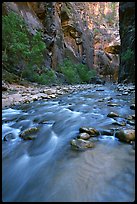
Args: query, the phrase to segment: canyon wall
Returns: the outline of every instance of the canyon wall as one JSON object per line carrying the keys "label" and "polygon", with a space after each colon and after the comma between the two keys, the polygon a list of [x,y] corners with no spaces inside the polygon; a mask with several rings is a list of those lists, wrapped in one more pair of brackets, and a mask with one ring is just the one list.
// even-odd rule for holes
{"label": "canyon wall", "polygon": [[120,32],[121,42],[120,59],[119,76],[118,81],[121,82],[125,81],[126,82],[135,82],[135,2],[120,2],[119,12],[120,18]]}

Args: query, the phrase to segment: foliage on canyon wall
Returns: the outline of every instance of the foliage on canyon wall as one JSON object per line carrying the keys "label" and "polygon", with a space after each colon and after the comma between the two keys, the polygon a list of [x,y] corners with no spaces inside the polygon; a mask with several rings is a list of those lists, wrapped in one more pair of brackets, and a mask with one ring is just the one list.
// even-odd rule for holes
{"label": "foliage on canyon wall", "polygon": [[11,12],[7,15],[2,17],[2,62],[3,66],[6,70],[22,76],[23,72],[27,70],[31,70],[31,75],[39,70],[43,64],[44,59],[43,54],[46,48],[45,44],[42,40],[40,31],[35,34],[37,35],[31,36],[24,21],[20,16],[13,12]]}
{"label": "foliage on canyon wall", "polygon": [[62,64],[60,64],[59,68],[58,66],[59,71],[58,69],[59,72],[64,74],[66,82],[71,84],[78,83],[90,83],[90,80],[96,76],[96,71],[94,70],[89,70],[87,66],[82,64],[82,63],[77,64],[71,63],[73,62],[69,59],[65,59]]}

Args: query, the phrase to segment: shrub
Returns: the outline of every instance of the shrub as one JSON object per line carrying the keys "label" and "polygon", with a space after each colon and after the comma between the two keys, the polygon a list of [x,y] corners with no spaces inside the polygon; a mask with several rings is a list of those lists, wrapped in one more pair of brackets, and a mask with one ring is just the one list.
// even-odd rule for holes
{"label": "shrub", "polygon": [[89,70],[87,66],[80,63],[78,64],[73,64],[69,59],[65,59],[63,63],[63,64],[60,65],[58,71],[62,73],[63,74],[64,74],[66,81],[71,84],[84,83],[89,83],[91,78],[94,78],[96,74],[95,70]]}
{"label": "shrub", "polygon": [[78,73],[79,76],[81,80],[81,82],[89,83],[91,78],[94,78],[96,75],[96,71],[94,70],[89,70],[87,66],[82,64],[80,64],[76,65],[76,66]]}
{"label": "shrub", "polygon": [[49,70],[45,68],[42,72],[43,73],[39,74],[36,72],[35,73],[35,68],[30,67],[30,69],[24,69],[23,73],[23,77],[28,79],[28,80],[32,82],[36,82],[45,85],[43,84],[47,84],[48,85],[56,82],[56,78],[55,74],[53,70]]}
{"label": "shrub", "polygon": [[62,63],[59,67],[59,73],[60,71],[63,75],[64,74],[66,81],[66,82],[71,84],[75,83],[79,83],[80,81],[77,71],[77,70],[74,64],[72,64],[72,63],[69,59],[65,59],[63,63],[63,65]]}

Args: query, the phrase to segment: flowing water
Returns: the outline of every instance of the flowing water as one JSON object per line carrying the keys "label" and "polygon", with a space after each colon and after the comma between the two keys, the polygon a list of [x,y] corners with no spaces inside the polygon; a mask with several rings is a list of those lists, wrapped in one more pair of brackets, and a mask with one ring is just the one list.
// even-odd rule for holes
{"label": "flowing water", "polygon": [[[95,141],[95,147],[84,151],[78,151],[73,149],[70,144],[70,140],[76,137],[81,126],[95,127],[98,130],[107,130],[120,127],[113,124],[114,119],[106,116],[111,111],[117,112],[124,118],[129,115],[134,114],[134,110],[129,109],[134,97],[133,94],[117,96],[116,86],[110,83],[105,85],[92,85],[90,89],[69,94],[56,99],[45,101],[38,101],[28,104],[19,105],[11,108],[3,109],[2,116],[2,139],[7,133],[12,133],[15,138],[9,141],[2,141],[2,197],[3,201],[7,201],[44,202],[52,201],[65,202],[108,202],[115,201],[132,202],[135,198],[135,151],[130,144],[122,143],[113,136],[100,135]],[[35,140],[25,141],[19,137],[20,132],[30,127],[39,127],[39,131]],[[107,99],[102,102],[97,101],[106,97],[112,97],[112,102],[118,104],[118,106],[107,106]],[[135,128],[127,124],[127,128]]]}

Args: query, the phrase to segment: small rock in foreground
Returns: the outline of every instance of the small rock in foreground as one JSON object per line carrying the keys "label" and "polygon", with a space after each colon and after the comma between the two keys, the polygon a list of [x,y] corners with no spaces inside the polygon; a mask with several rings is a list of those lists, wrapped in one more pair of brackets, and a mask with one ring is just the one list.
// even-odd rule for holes
{"label": "small rock in foreground", "polygon": [[94,143],[90,141],[86,141],[82,139],[72,139],[70,142],[70,143],[75,149],[80,150],[84,150],[88,148],[92,148],[96,145]]}

